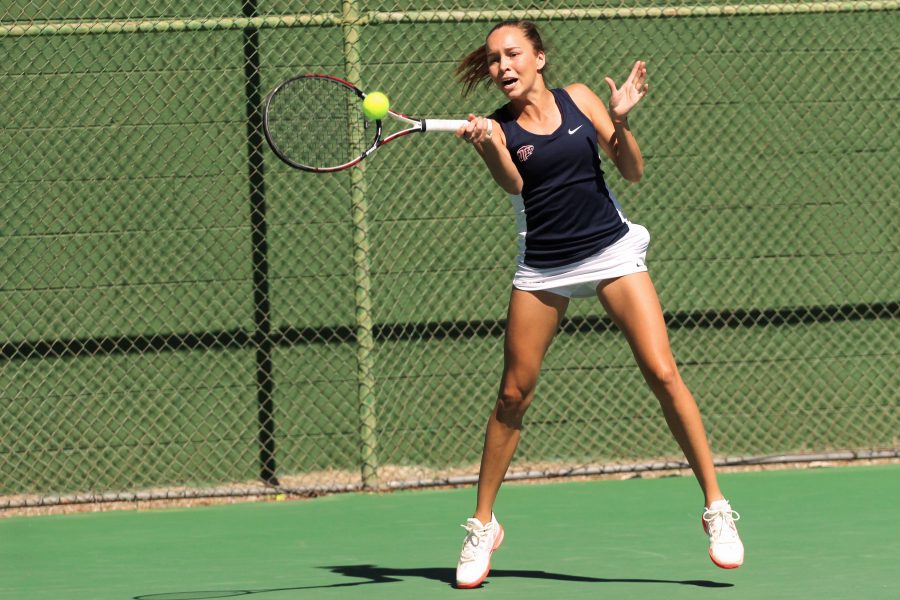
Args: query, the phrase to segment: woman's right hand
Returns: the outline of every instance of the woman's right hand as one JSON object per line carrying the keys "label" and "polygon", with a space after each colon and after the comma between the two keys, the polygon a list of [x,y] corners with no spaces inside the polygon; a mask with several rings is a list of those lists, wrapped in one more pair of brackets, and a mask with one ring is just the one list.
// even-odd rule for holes
{"label": "woman's right hand", "polygon": [[476,116],[470,113],[468,116],[468,123],[460,127],[456,132],[457,137],[474,144],[481,144],[492,139],[493,127],[493,121],[488,118],[480,116]]}

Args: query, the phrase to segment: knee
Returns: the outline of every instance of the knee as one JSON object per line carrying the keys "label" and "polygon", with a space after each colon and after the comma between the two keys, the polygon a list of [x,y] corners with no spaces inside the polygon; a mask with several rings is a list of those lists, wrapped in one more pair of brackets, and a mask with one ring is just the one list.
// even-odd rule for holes
{"label": "knee", "polygon": [[659,361],[653,364],[647,365],[643,368],[645,378],[649,386],[655,391],[672,392],[681,382],[680,374],[674,361]]}
{"label": "knee", "polygon": [[524,415],[528,408],[533,397],[534,386],[522,385],[511,382],[504,382],[498,395],[497,404],[497,419],[501,422],[513,428],[521,428]]}

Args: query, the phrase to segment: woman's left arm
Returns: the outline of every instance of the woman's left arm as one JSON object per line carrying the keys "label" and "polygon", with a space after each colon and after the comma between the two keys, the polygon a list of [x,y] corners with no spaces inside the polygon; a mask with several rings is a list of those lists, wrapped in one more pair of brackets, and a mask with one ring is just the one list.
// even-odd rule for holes
{"label": "woman's left arm", "polygon": [[642,61],[636,61],[629,76],[621,88],[617,88],[610,77],[605,78],[611,92],[608,111],[599,97],[586,85],[578,83],[566,87],[576,105],[592,120],[598,135],[598,142],[626,180],[636,182],[640,180],[643,173],[643,158],[637,142],[629,127],[627,119],[628,114],[647,93],[648,87],[646,80],[646,64]]}

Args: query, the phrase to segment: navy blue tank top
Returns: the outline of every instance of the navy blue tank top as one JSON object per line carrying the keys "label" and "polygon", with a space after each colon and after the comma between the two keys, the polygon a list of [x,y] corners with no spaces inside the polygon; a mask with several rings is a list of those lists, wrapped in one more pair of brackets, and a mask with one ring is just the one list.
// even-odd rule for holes
{"label": "navy blue tank top", "polygon": [[601,168],[596,130],[590,119],[579,110],[565,89],[552,89],[553,94],[562,117],[562,123],[556,131],[547,135],[534,134],[520,127],[507,104],[490,116],[500,123],[506,138],[506,146],[523,180],[522,198],[526,224],[524,259],[526,265],[536,268],[560,267],[587,258],[614,243],[627,233],[628,227],[616,207],[607,188]]}

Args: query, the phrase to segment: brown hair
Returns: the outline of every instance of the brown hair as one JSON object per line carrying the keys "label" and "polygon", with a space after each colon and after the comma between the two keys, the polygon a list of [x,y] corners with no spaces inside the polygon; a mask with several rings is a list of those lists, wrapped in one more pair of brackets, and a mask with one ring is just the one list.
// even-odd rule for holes
{"label": "brown hair", "polygon": [[[457,78],[464,86],[463,95],[466,96],[470,93],[480,84],[490,85],[490,77],[487,60],[487,54],[486,43],[483,43],[463,59],[457,67],[456,72]],[[533,22],[525,20],[508,20],[496,24],[488,33],[487,38],[495,31],[504,27],[516,27],[520,29],[531,44],[535,52],[545,52],[545,47],[536,26]],[[543,76],[546,70],[546,64],[539,71]]]}

